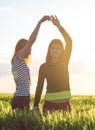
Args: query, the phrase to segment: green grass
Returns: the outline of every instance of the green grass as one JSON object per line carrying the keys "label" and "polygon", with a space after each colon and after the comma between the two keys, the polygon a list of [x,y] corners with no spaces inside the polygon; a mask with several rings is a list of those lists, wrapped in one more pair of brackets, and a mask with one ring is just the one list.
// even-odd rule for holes
{"label": "green grass", "polygon": [[[71,113],[62,111],[51,112],[53,113],[48,112],[47,114],[43,114],[42,111],[42,107],[44,100],[43,95],[40,104],[40,113],[36,113],[31,111],[28,112],[26,110],[22,111],[17,110],[19,109],[12,111],[11,109],[10,102],[13,95],[11,94],[0,94],[0,130],[95,130],[95,96],[72,96],[71,101],[72,105],[72,109]],[[30,109],[32,110],[33,105],[34,97],[35,96],[31,95],[31,104],[30,102],[31,107]]]}

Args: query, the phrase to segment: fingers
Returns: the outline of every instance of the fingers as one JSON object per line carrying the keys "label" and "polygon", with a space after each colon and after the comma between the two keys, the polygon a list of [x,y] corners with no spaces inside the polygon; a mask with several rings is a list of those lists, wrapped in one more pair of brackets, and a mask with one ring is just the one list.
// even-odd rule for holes
{"label": "fingers", "polygon": [[47,16],[45,16],[40,20],[43,22],[47,20],[48,20],[49,22],[50,18],[47,14]]}
{"label": "fingers", "polygon": [[57,16],[55,15],[56,20],[58,20]]}
{"label": "fingers", "polygon": [[58,20],[58,19],[56,15],[52,15],[48,16],[50,15],[46,15],[42,18],[44,22],[44,20],[49,20],[53,21],[56,20],[54,21]]}
{"label": "fingers", "polygon": [[57,19],[58,20],[56,15],[50,15],[50,19],[52,20],[56,19],[55,20]]}
{"label": "fingers", "polygon": [[40,20],[40,24],[41,23],[47,20],[50,21],[55,25],[59,23],[59,21],[56,15],[52,15],[48,16],[50,15],[47,15],[43,16],[44,17]]}
{"label": "fingers", "polygon": [[56,25],[60,22],[59,21],[56,15],[51,15],[50,18],[51,22],[55,25]]}
{"label": "fingers", "polygon": [[49,20],[50,20],[50,17],[48,16],[44,16],[44,19]]}

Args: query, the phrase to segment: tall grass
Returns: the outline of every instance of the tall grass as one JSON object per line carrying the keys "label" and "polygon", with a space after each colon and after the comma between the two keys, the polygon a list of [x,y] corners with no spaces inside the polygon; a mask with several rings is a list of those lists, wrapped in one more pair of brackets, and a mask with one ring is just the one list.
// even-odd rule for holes
{"label": "tall grass", "polygon": [[18,109],[12,111],[10,104],[10,101],[12,97],[12,94],[0,94],[0,130],[95,130],[95,96],[72,96],[71,101],[72,105],[72,109],[71,113],[63,111],[47,112],[47,114],[44,114],[42,111],[42,107],[44,100],[44,99],[42,96],[40,107],[40,113],[33,112],[31,111],[32,109],[34,96],[32,94],[31,97],[31,101],[30,106],[31,104],[31,110],[29,111],[23,110],[25,111],[21,111]]}

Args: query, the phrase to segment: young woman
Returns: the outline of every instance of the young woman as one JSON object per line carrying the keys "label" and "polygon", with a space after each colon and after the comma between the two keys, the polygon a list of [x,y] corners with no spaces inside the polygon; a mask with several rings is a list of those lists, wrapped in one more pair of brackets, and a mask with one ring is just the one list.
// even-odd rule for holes
{"label": "young woman", "polygon": [[36,39],[41,23],[45,21],[50,19],[49,16],[45,16],[41,19],[40,19],[34,30],[31,35],[30,34],[29,40],[24,39],[20,39],[17,44],[15,48],[14,54],[11,61],[12,67],[12,72],[13,76],[16,86],[16,90],[14,94],[13,98],[11,102],[12,109],[14,109],[18,108],[22,110],[25,109],[23,108],[29,109],[30,97],[30,87],[31,83],[30,78],[30,72],[29,68],[31,52],[31,48]]}
{"label": "young woman", "polygon": [[59,21],[56,16],[51,16],[50,18],[52,22],[58,29],[62,35],[66,43],[65,47],[64,47],[62,42],[58,39],[53,39],[49,45],[47,54],[46,58],[46,62],[41,65],[39,71],[38,81],[36,91],[34,103],[34,107],[33,109],[34,111],[39,110],[39,104],[42,92],[45,79],[46,79],[47,85],[47,90],[45,96],[45,100],[43,108],[43,112],[44,111],[50,110],[48,111],[57,110],[64,110],[71,111],[70,99],[71,95],[70,89],[69,78],[68,66],[71,53],[72,47],[72,40],[69,35],[61,25]]}

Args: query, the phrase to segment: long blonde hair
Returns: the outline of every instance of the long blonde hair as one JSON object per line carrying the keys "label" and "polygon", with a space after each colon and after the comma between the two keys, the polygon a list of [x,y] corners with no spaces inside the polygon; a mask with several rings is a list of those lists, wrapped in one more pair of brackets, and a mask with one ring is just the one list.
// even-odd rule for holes
{"label": "long blonde hair", "polygon": [[[13,63],[13,59],[16,54],[27,44],[27,39],[20,39],[17,43],[15,47],[14,53],[11,60],[11,65]],[[28,64],[30,64],[31,60],[31,55],[29,55],[28,58],[25,58],[25,62]]]}

